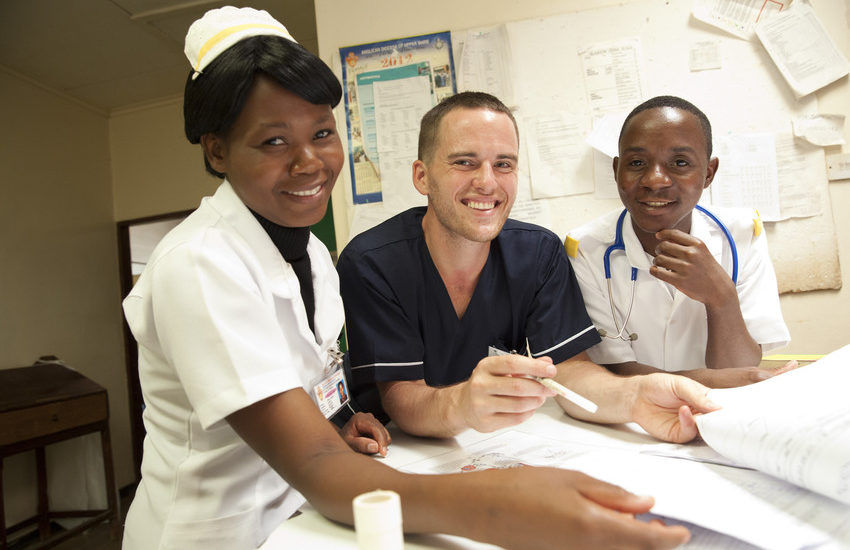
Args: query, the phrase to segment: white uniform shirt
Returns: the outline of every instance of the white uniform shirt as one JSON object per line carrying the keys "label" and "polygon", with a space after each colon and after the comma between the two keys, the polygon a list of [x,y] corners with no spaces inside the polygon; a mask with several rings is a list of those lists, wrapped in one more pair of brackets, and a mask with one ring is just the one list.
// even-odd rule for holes
{"label": "white uniform shirt", "polygon": [[277,525],[289,517],[305,500],[279,476],[233,431],[224,417],[265,398],[301,386],[311,395],[310,383],[322,374],[329,347],[337,341],[344,319],[337,278],[328,250],[313,234],[308,244],[315,295],[315,337],[309,328],[297,277],[261,226],[225,180],[213,197],[204,198],[199,208],[158,244],[145,270],[123,305],[128,323],[139,344],[139,371],[145,405],[144,420],[146,431],[141,481],[127,516],[124,550],[241,548],[257,548]]}
{"label": "white uniform shirt", "polygon": [[[649,273],[651,261],[639,242],[627,212],[621,229],[626,249],[612,252],[610,261],[614,308],[620,328],[628,312],[632,287],[630,276],[632,265],[638,269],[634,303],[624,335],[637,332],[638,338],[634,341],[606,338],[588,350],[589,358],[600,364],[612,364],[634,361],[668,371],[688,370],[705,367],[705,353],[707,342],[707,318],[704,305],[667,285]],[[751,336],[766,351],[788,344],[790,337],[781,312],[775,275],[767,250],[767,240],[764,234],[756,236],[754,229],[758,215],[751,209],[710,209],[728,227],[736,243],[739,261],[737,291],[744,321]],[[603,264],[604,251],[614,242],[616,222],[622,210],[617,210],[570,232],[568,239],[578,240],[578,249],[570,258],[581,288],[587,310],[595,325],[611,335],[618,334],[613,321]],[[732,267],[731,248],[721,229],[703,213],[693,210],[691,234],[704,242],[714,257],[731,277]]]}

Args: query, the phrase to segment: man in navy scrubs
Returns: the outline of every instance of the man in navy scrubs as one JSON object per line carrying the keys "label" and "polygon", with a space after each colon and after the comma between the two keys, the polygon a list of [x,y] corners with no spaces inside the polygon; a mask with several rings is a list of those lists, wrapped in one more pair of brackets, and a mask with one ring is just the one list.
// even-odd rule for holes
{"label": "man in navy scrubs", "polygon": [[576,279],[558,237],[544,228],[507,219],[517,191],[518,129],[510,110],[494,97],[480,92],[465,92],[446,99],[422,117],[418,158],[413,164],[413,185],[428,198],[428,207],[411,209],[354,238],[345,248],[338,263],[350,354],[352,394],[363,405],[370,391],[377,390],[383,410],[408,434],[441,437],[452,436],[468,428],[488,432],[525,421],[553,392],[536,381],[535,377],[554,378],[600,405],[596,413],[590,413],[559,397],[560,404],[573,416],[598,422],[639,422],[652,434],[667,440],[688,440],[697,434],[691,408],[701,412],[713,408],[704,396],[706,388],[692,381],[664,374],[621,379],[588,360],[583,351],[601,340],[587,315]]}

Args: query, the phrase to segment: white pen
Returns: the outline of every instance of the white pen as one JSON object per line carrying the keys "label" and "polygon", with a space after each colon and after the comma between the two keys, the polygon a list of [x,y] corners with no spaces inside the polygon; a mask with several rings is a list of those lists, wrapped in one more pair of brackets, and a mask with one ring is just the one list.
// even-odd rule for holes
{"label": "white pen", "polygon": [[[591,413],[595,413],[598,409],[597,405],[588,399],[576,393],[550,378],[540,377],[532,377],[537,381],[547,388],[552,390],[562,397],[581,407]],[[502,356],[516,353],[514,352],[506,352],[493,346],[489,346],[488,351],[488,356]]]}
{"label": "white pen", "polygon": [[536,377],[534,378],[544,386],[554,391],[559,395],[564,398],[581,407],[591,413],[595,413],[598,409],[598,406],[594,403],[586,398],[567,388],[554,380],[550,378]]}

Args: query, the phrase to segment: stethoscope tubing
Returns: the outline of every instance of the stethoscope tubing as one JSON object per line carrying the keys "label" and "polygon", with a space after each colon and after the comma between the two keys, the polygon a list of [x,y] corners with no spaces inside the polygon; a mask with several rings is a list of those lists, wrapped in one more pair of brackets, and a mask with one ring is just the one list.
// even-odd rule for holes
{"label": "stethoscope tubing", "polygon": [[732,257],[732,272],[731,277],[733,284],[737,285],[738,273],[738,257],[736,244],[729,230],[716,215],[700,205],[696,205],[695,208],[703,213],[713,220],[724,234],[729,244]]}
{"label": "stethoscope tubing", "polygon": [[[617,324],[612,291],[610,257],[612,253],[618,250],[625,250],[622,227],[628,209],[624,209],[618,218],[615,228],[615,240],[605,251],[603,257],[603,267],[608,289],[609,301],[612,317],[617,334],[607,337],[628,340],[637,340],[636,333],[630,334],[628,338],[623,338],[623,333],[630,318],[634,301],[637,273],[637,268],[631,266],[631,274],[632,288],[630,305],[625,319],[622,328]],[[729,230],[717,216],[702,206],[696,204],[695,208],[710,218],[723,233],[729,244],[732,257],[732,270],[731,277],[733,284],[737,285],[738,271],[738,257],[736,244]]]}

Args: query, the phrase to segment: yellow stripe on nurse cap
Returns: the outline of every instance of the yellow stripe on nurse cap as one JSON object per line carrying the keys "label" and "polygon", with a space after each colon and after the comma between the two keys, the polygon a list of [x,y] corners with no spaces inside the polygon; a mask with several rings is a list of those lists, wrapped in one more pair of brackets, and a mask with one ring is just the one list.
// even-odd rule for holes
{"label": "yellow stripe on nurse cap", "polygon": [[254,36],[265,35],[280,36],[291,41],[296,42],[286,28],[266,11],[249,8],[238,8],[226,6],[208,11],[191,25],[186,36],[184,52],[195,71],[192,77],[195,80],[205,67],[227,49],[241,40]]}

